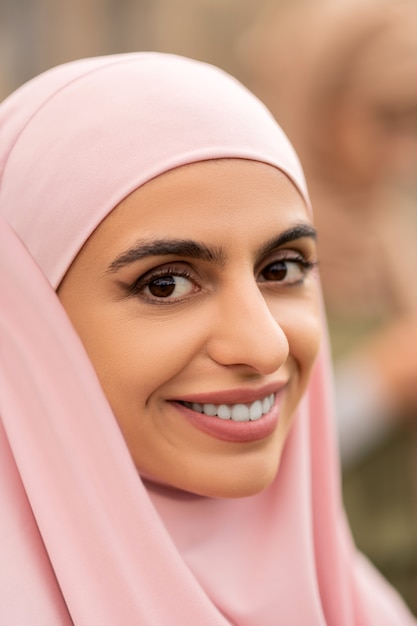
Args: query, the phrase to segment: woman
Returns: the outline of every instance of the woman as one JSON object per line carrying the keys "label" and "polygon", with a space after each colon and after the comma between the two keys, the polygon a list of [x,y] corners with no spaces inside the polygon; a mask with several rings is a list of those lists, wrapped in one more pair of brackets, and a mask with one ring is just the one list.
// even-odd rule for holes
{"label": "woman", "polygon": [[315,233],[302,173],[292,148],[263,105],[231,78],[211,66],[169,55],[141,53],[78,61],[47,72],[12,95],[0,110],[2,140],[0,206],[2,225],[1,393],[3,486],[2,543],[2,621],[6,623],[78,624],[319,625],[415,624],[397,596],[354,550],[343,518],[331,420],[327,347],[319,349],[322,322],[316,266]]}

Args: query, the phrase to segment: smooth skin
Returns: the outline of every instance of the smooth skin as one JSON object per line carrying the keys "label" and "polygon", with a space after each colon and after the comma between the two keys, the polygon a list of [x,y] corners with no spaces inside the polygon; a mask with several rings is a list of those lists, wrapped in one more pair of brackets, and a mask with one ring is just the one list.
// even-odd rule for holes
{"label": "smooth skin", "polygon": [[[83,342],[116,417],[138,471],[146,479],[165,486],[205,496],[220,497],[245,497],[265,489],[274,479],[298,402],[304,393],[319,346],[320,330],[317,278],[313,266],[316,261],[316,244],[310,214],[298,190],[283,173],[269,165],[245,160],[229,159],[190,164],[163,174],[136,190],[106,217],[80,251],[60,285],[58,295]],[[217,393],[232,393],[235,402],[250,390],[261,397],[275,388],[282,388],[278,423],[271,434],[255,441],[231,442],[205,433],[187,419],[178,401],[208,397],[215,403]],[[290,241],[275,243],[286,232]],[[189,242],[196,242],[195,251]]]}

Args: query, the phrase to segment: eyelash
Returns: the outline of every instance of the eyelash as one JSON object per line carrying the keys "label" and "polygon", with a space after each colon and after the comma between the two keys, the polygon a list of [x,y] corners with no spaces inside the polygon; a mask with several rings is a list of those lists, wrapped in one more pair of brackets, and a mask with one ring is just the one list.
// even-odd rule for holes
{"label": "eyelash", "polygon": [[153,297],[143,294],[144,289],[150,285],[154,281],[160,278],[172,276],[177,277],[184,278],[194,283],[198,283],[195,273],[184,267],[180,267],[176,266],[165,266],[151,270],[134,282],[129,288],[129,294],[133,296],[138,296],[142,294],[145,299],[152,302],[159,302],[165,304],[171,304],[179,301],[180,298],[173,299]]}
{"label": "eyelash", "polygon": [[[172,297],[155,296],[144,293],[145,289],[158,279],[168,277],[183,278],[189,281],[198,287],[199,283],[197,274],[186,267],[182,267],[177,265],[167,265],[151,270],[140,277],[128,288],[128,295],[136,297],[140,297],[153,304],[157,304],[170,305],[175,304],[192,295],[192,293],[177,297]],[[309,260],[298,254],[290,256],[276,259],[265,265],[258,275],[259,277],[270,268],[275,265],[282,264],[295,263],[300,267],[302,275],[298,281],[282,286],[289,287],[296,287],[303,283],[307,274],[311,272],[319,263]],[[263,284],[272,286],[279,286],[282,281],[271,279],[259,280]]]}
{"label": "eyelash", "polygon": [[[301,270],[302,274],[299,280],[288,284],[284,286],[290,287],[294,287],[298,286],[303,283],[305,278],[318,264],[316,261],[312,261],[307,259],[303,256],[299,254],[295,254],[295,255],[279,258],[267,264],[262,270],[259,274],[261,275],[270,268],[275,265],[293,263],[298,265]],[[270,282],[273,283],[275,282],[279,284],[281,281],[271,279],[270,280],[261,281],[266,283]]]}

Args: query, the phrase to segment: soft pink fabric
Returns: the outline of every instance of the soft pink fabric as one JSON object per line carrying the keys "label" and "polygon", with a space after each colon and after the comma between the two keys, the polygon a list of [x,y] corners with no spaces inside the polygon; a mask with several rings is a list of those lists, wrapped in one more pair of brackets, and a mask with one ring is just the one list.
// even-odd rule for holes
{"label": "soft pink fabric", "polygon": [[238,500],[219,500],[184,495],[175,499],[142,484],[90,363],[53,290],[89,234],[123,197],[148,179],[180,164],[218,157],[239,157],[264,161],[284,170],[307,197],[299,162],[281,131],[261,104],[231,78],[210,66],[168,55],[141,53],[80,61],[50,71],[17,91],[0,108],[0,415],[0,471],[1,493],[0,538],[0,623],[9,625],[75,626],[227,626],[407,626],[416,623],[397,596],[353,547],[341,507],[338,465],[332,426],[331,376],[327,346],[323,347],[308,391],[300,407],[274,484],[261,494]]}
{"label": "soft pink fabric", "polygon": [[2,173],[0,211],[20,234],[52,284],[56,287],[72,260],[89,235],[111,209],[138,186],[161,173],[185,163],[233,155],[267,161],[294,174],[304,190],[302,175],[294,153],[287,146],[285,150],[276,146],[287,145],[281,131],[261,104],[235,81],[209,65],[203,70],[199,63],[151,53],[142,53],[83,60],[54,69],[24,86],[4,102],[0,114],[0,169]]}

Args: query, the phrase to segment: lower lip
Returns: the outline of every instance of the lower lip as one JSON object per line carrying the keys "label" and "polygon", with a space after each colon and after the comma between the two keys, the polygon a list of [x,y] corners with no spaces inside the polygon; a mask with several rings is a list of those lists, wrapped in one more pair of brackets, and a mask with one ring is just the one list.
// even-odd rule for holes
{"label": "lower lip", "polygon": [[184,416],[194,426],[201,431],[215,438],[225,441],[237,443],[244,443],[257,441],[266,438],[274,432],[278,424],[280,409],[282,402],[282,392],[276,395],[275,402],[270,411],[259,419],[254,421],[240,422],[231,420],[226,420],[213,416],[208,416],[202,413],[197,412],[177,402],[172,402],[175,406]]}

